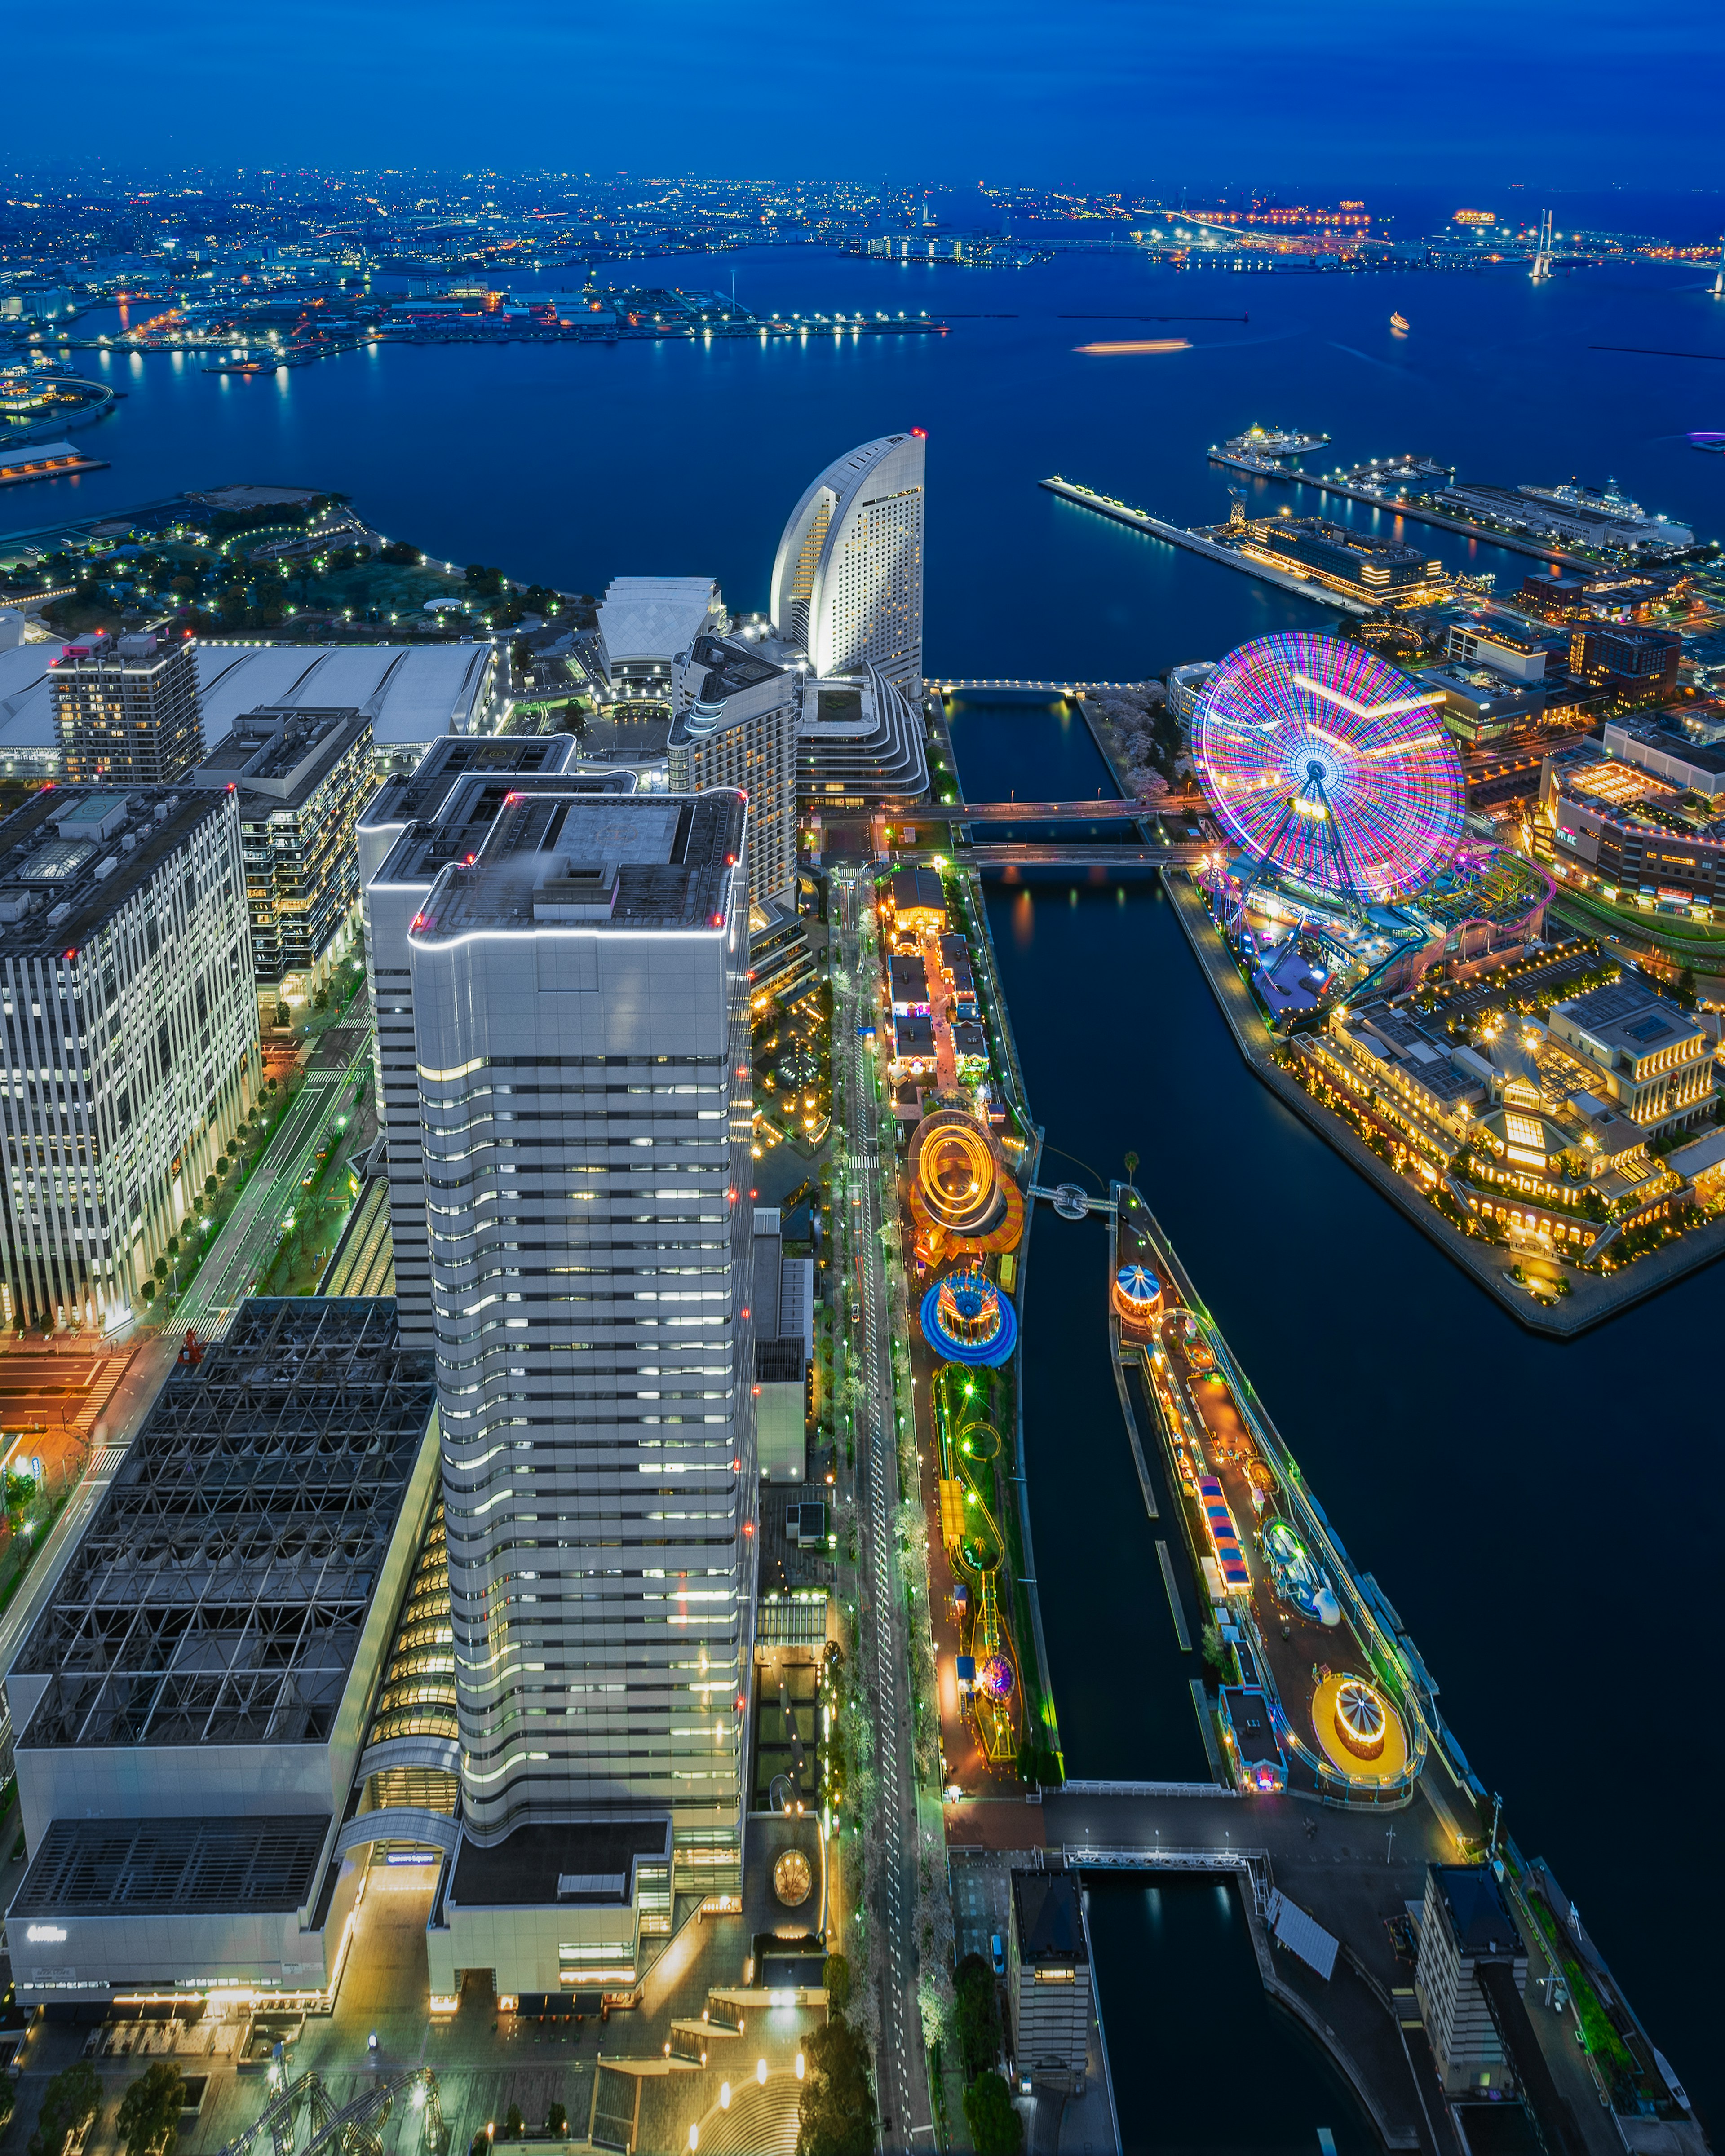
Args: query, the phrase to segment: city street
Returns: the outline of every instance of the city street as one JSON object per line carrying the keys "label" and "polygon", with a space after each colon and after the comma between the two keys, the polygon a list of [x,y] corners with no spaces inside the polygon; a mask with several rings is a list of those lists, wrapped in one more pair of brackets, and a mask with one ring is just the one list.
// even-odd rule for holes
{"label": "city street", "polygon": [[903,1592],[890,1524],[898,1498],[895,1414],[886,1279],[878,1235],[881,1211],[874,1070],[858,1026],[875,1020],[871,960],[865,953],[861,917],[870,900],[867,883],[835,879],[840,936],[834,1005],[834,1068],[839,1077],[848,1141],[842,1203],[862,1272],[860,1358],[867,1387],[857,1431],[862,1659],[873,1697],[884,1892],[872,1897],[871,1915],[885,1926],[886,1974],[881,1998],[881,2056],[876,2062],[883,2144],[889,2149],[909,2149],[933,2129],[919,2004],[916,1931],[917,1824],[913,1736],[906,1674],[909,1650]]}

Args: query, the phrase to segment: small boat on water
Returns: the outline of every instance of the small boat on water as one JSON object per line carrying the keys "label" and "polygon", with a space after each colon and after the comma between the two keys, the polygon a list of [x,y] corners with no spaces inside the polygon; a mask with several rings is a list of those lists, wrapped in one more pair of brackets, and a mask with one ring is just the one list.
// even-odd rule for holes
{"label": "small boat on water", "polygon": [[1410,326],[1407,319],[1399,312],[1394,312],[1389,319],[1392,330],[1399,333],[1404,334],[1409,331]]}

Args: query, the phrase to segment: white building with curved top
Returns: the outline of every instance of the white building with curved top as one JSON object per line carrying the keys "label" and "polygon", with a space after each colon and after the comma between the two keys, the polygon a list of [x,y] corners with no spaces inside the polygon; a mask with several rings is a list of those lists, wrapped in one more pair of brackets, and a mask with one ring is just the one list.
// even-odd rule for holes
{"label": "white building with curved top", "polygon": [[780,641],[805,653],[817,676],[855,676],[873,665],[914,698],[921,696],[925,468],[925,436],[918,429],[868,442],[833,461],[808,488],[784,529],[774,564],[772,602],[773,632]]}

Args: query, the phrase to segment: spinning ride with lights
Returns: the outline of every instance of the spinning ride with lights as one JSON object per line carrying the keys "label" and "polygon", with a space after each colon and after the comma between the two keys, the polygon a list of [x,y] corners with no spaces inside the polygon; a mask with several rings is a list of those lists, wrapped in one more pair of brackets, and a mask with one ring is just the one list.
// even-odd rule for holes
{"label": "spinning ride with lights", "polygon": [[913,1132],[908,1154],[906,1195],[916,1231],[916,1253],[926,1265],[955,1257],[975,1259],[1015,1249],[1023,1235],[1024,1207],[1021,1194],[1004,1166],[997,1141],[983,1122],[948,1096],[947,1103],[934,1106]]}
{"label": "spinning ride with lights", "polygon": [[1257,866],[1254,879],[1271,873],[1358,908],[1406,896],[1450,863],[1462,838],[1466,785],[1459,757],[1435,710],[1440,700],[1360,644],[1299,631],[1276,634],[1243,645],[1215,667],[1199,698],[1193,726],[1194,759],[1218,822]]}
{"label": "spinning ride with lights", "polygon": [[930,1348],[948,1361],[973,1367],[993,1367],[1008,1360],[1016,1344],[1016,1318],[1012,1304],[983,1274],[966,1272],[952,1275],[930,1288],[922,1301],[919,1318]]}
{"label": "spinning ride with lights", "polygon": [[1379,1758],[1385,1748],[1389,1713],[1382,1699],[1372,1686],[1358,1679],[1348,1679],[1339,1688],[1334,1713],[1335,1728],[1346,1750],[1363,1761]]}

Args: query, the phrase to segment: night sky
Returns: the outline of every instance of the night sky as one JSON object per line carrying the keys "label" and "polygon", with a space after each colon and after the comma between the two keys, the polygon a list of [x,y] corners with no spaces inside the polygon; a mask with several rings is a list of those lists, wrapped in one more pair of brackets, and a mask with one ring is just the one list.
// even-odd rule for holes
{"label": "night sky", "polygon": [[6,163],[100,158],[111,163],[418,167],[1000,182],[1128,188],[1240,182],[1289,186],[1512,182],[1592,190],[1717,188],[1725,12],[1714,0],[882,0],[837,6],[782,0],[597,0],[383,1],[170,0],[101,11],[84,36],[53,8],[25,8],[8,31]]}

